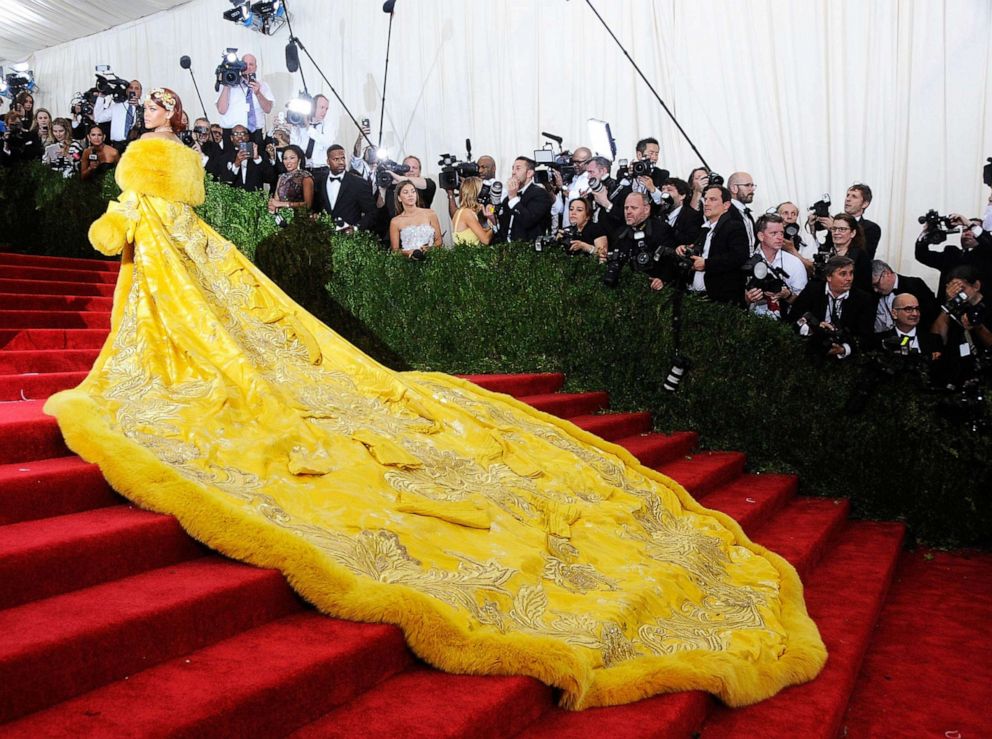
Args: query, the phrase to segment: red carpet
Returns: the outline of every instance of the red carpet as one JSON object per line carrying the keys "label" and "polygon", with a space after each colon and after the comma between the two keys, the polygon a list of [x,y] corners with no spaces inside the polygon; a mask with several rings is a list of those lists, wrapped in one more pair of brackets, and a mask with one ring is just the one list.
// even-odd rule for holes
{"label": "red carpet", "polygon": [[805,579],[809,607],[830,649],[830,661],[820,678],[755,706],[729,711],[702,693],[671,694],[625,706],[571,713],[556,708],[554,691],[529,678],[457,676],[438,672],[413,659],[396,628],[321,617],[295,596],[278,573],[229,562],[191,541],[171,518],[137,510],[110,490],[96,469],[67,452],[54,421],[41,414],[42,399],[84,377],[106,335],[116,267],[111,263],[0,254],[0,402],[0,434],[0,701],[0,736],[182,736],[577,737],[822,737],[939,736],[954,730],[962,737],[991,735],[986,713],[992,681],[988,628],[992,614],[992,556],[903,553],[901,525],[849,521],[847,501],[797,497],[794,476],[746,474],[744,456],[735,452],[695,453],[695,433],[653,434],[647,413],[608,413],[607,393],[561,393],[561,374],[473,376],[475,383],[508,393],[626,447],[645,463],[679,480],[707,505],[733,515],[754,538],[793,561]]}

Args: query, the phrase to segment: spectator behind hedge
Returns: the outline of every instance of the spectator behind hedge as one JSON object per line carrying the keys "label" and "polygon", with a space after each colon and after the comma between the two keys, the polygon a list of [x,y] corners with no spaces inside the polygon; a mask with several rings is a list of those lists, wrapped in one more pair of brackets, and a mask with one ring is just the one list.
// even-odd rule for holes
{"label": "spectator behind hedge", "polygon": [[833,217],[829,231],[833,244],[832,256],[846,256],[854,261],[854,286],[866,293],[872,293],[871,260],[866,252],[864,233],[859,222],[852,216],[846,213],[839,213]]}
{"label": "spectator behind hedge", "polygon": [[52,131],[54,142],[46,148],[43,161],[49,167],[62,173],[65,178],[71,176],[79,171],[82,149],[81,145],[72,139],[71,134],[72,128],[71,121],[66,118],[56,118],[52,124]]}
{"label": "spectator behind hedge", "polygon": [[312,207],[314,191],[313,177],[310,172],[302,168],[305,161],[305,154],[299,146],[292,144],[284,149],[282,156],[282,164],[285,170],[279,177],[272,196],[268,203],[268,209],[270,213],[275,213],[278,208],[298,208],[303,207],[308,210]]}
{"label": "spectator behind hedge", "polygon": [[115,148],[105,143],[105,135],[99,124],[92,124],[87,135],[89,145],[82,153],[80,174],[83,181],[95,179],[97,174],[115,165],[119,161],[120,155]]}
{"label": "spectator behind hedge", "polygon": [[459,201],[460,205],[455,211],[452,217],[452,240],[455,245],[489,245],[494,235],[490,224],[495,221],[493,206],[483,206],[477,201],[482,187],[482,179],[478,177],[470,177],[462,180],[459,190]]}
{"label": "spectator behind hedge", "polygon": [[31,129],[38,137],[43,147],[46,148],[55,142],[52,130],[52,118],[51,114],[47,109],[39,108],[36,113]]}

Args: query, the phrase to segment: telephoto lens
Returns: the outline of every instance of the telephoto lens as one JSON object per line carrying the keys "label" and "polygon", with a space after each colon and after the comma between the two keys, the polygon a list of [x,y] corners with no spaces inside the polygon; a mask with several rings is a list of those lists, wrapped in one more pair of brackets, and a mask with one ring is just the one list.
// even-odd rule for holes
{"label": "telephoto lens", "polygon": [[680,355],[677,355],[663,385],[664,390],[675,393],[684,375],[689,368],[689,360]]}

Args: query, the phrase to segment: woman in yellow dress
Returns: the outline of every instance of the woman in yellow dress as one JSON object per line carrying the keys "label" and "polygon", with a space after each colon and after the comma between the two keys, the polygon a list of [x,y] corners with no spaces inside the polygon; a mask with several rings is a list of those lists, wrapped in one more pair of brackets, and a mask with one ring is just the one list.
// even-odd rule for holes
{"label": "woman in yellow dress", "polygon": [[754,702],[816,675],[827,657],[817,629],[806,613],[800,581],[790,564],[747,539],[733,519],[701,507],[677,484],[638,463],[629,453],[568,423],[454,377],[436,373],[392,373],[302,310],[192,210],[204,197],[201,158],[172,135],[182,110],[175,93],[156,88],[145,101],[146,134],[130,146],[115,171],[123,193],[90,229],[91,241],[103,254],[123,254],[108,341],[80,387],[54,395],[47,404],[73,451],[98,464],[113,487],[143,507],[175,515],[192,535],[231,557],[283,571],[294,588],[324,612],[343,618],[399,625],[413,651],[435,666],[452,672],[530,675],[562,690],[562,704],[573,709],[627,702],[664,691],[706,689],[732,706]]}
{"label": "woman in yellow dress", "polygon": [[481,220],[493,211],[491,206],[484,207],[479,203],[478,199],[482,186],[482,180],[477,177],[470,177],[462,180],[459,190],[459,207],[455,212],[452,218],[452,240],[455,245],[489,245],[493,237],[493,232],[491,228],[482,225]]}

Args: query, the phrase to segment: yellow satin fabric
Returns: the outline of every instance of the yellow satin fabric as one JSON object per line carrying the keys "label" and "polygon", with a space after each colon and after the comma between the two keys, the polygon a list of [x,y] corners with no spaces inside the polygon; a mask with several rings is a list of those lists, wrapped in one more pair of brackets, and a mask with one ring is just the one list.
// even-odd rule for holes
{"label": "yellow satin fabric", "polygon": [[[282,569],[297,590],[327,613],[351,619],[398,624],[419,656],[444,669],[461,672],[530,675],[563,689],[562,704],[572,708],[621,703],[663,691],[703,688],[735,706],[760,700],[789,684],[813,678],[826,660],[825,648],[805,610],[800,582],[788,563],[748,541],[734,521],[697,505],[677,484],[637,463],[626,451],[514,400],[438,373],[394,373],[367,357],[293,303],[230,244],[196,217],[188,202],[140,192],[140,183],[128,181],[127,225],[134,240],[124,251],[109,339],[85,382],[50,399],[45,410],[56,416],[71,448],[98,465],[116,489],[142,506],[176,515],[191,534],[231,557]],[[180,145],[158,140],[132,145],[124,156],[130,171],[140,171],[143,157],[189,159]]]}

